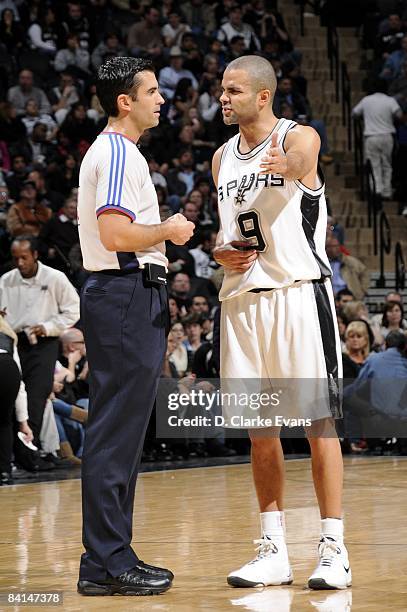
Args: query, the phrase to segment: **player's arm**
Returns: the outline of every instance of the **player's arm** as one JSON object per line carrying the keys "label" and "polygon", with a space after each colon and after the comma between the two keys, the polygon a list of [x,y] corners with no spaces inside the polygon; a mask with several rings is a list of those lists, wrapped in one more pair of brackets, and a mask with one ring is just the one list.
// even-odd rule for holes
{"label": "player's arm", "polygon": [[134,222],[132,223],[130,218],[120,212],[110,211],[106,211],[98,217],[99,231],[102,244],[108,251],[125,252],[142,251],[157,244],[166,240],[171,240],[174,244],[181,245],[185,244],[193,234],[194,228],[194,224],[186,219],[182,214],[178,213],[174,215],[162,223],[151,225],[145,225]]}
{"label": "player's arm", "polygon": [[[259,254],[254,250],[242,251],[235,248],[239,243],[235,242],[226,245],[224,244],[223,233],[222,229],[220,229],[217,236],[216,245],[213,254],[215,261],[224,267],[233,271],[242,273],[247,271],[252,265]],[[215,185],[218,186],[218,178],[222,154],[225,145],[222,145],[215,153],[212,162],[212,174]]]}
{"label": "player's arm", "polygon": [[318,134],[312,127],[308,126],[297,125],[287,133],[284,145],[286,153],[282,153],[277,143],[278,135],[273,133],[271,145],[266,154],[262,159],[260,166],[260,170],[262,174],[278,174],[289,180],[297,180],[302,179],[315,170],[317,166],[320,147],[320,139]]}

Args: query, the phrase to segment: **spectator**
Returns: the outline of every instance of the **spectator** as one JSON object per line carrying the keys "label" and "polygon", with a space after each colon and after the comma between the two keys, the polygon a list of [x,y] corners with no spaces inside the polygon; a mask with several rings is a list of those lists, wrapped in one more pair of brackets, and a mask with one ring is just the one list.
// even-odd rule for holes
{"label": "spectator", "polygon": [[78,91],[75,85],[74,77],[67,72],[63,72],[60,76],[59,84],[53,88],[50,93],[50,100],[53,112],[58,125],[61,125],[74,104],[78,103],[80,99]]}
{"label": "spectator", "polygon": [[363,117],[364,125],[365,157],[370,160],[375,181],[376,193],[387,199],[392,198],[392,156],[394,143],[393,136],[396,131],[394,121],[402,117],[402,111],[396,100],[385,93],[386,89],[385,83],[379,81],[375,87],[375,92],[363,98],[354,108],[352,112],[353,115]]}
{"label": "spectator", "polygon": [[[86,147],[90,146],[97,134],[97,129],[94,121],[87,116],[85,104],[78,102],[73,104],[70,110],[60,127],[61,132],[68,136],[69,140],[78,150],[82,143],[84,143]],[[83,155],[86,150],[82,150]]]}
{"label": "spectator", "polygon": [[[169,296],[169,309],[170,321],[172,326],[180,320],[181,316],[180,310],[177,303],[175,298],[171,296]],[[184,331],[182,326],[182,335],[184,335]]]}
{"label": "spectator", "polygon": [[80,329],[73,327],[64,330],[60,335],[61,351],[58,356],[59,363],[69,371],[71,379],[69,383],[72,397],[76,405],[85,407],[87,409],[88,405],[89,391],[89,370],[86,355],[86,348],[83,333]]}
{"label": "spectator", "polygon": [[176,301],[179,309],[182,310],[183,306],[187,311],[191,302],[191,284],[190,279],[188,275],[184,273],[177,273],[172,280],[170,289],[170,293]]}
{"label": "spectator", "polygon": [[89,46],[90,34],[90,26],[87,17],[83,15],[83,11],[81,3],[75,0],[71,0],[67,5],[67,14],[62,24],[64,30],[66,35],[69,33],[76,33],[79,39],[79,43],[82,48],[87,50]]}
{"label": "spectator", "polygon": [[78,35],[75,33],[69,33],[66,37],[66,46],[58,51],[56,54],[54,62],[54,69],[59,73],[69,70],[71,75],[74,74],[79,78],[85,78],[89,73],[89,68],[90,58],[88,50],[80,46]]}
{"label": "spectator", "polygon": [[[383,309],[385,305],[390,302],[397,302],[403,306],[403,301],[401,293],[396,291],[389,291],[385,297],[385,304],[384,304],[381,312],[376,314],[371,317],[370,322],[372,329],[380,328],[382,324],[383,316]],[[403,326],[405,325],[407,328],[407,321],[403,318]]]}
{"label": "spectator", "polygon": [[131,26],[128,33],[127,40],[127,47],[133,56],[137,56],[142,55],[153,59],[159,57],[162,53],[162,45],[163,47],[160,24],[159,26],[160,14],[156,7],[151,6],[145,8],[145,12],[143,20]]}
{"label": "spectator", "polygon": [[336,238],[332,237],[327,239],[326,244],[326,250],[333,273],[332,280],[333,288],[335,296],[341,290],[347,288],[357,300],[363,300],[368,291],[370,284],[370,273],[363,263],[355,257],[341,253],[339,241]]}
{"label": "spectator", "polygon": [[72,197],[67,199],[60,213],[50,218],[42,228],[39,237],[40,244],[43,244],[47,253],[47,263],[54,268],[69,274],[70,270],[69,254],[73,246],[79,242],[77,214],[77,199]]}
{"label": "spectator", "polygon": [[228,64],[235,59],[239,57],[248,53],[245,49],[245,40],[243,36],[239,35],[235,35],[229,42],[228,48],[226,54],[226,60]]}
{"label": "spectator", "polygon": [[404,311],[401,302],[397,301],[389,301],[385,305],[383,311],[382,324],[380,330],[383,339],[386,339],[387,335],[392,331],[403,331],[407,330],[407,326],[404,317]]}
{"label": "spectator", "polygon": [[17,237],[23,234],[34,236],[38,236],[42,227],[48,220],[51,216],[51,211],[43,205],[37,202],[37,190],[34,182],[27,179],[24,183],[20,193],[20,200],[11,206],[8,212],[7,219],[7,229],[12,237]]}
{"label": "spectator", "polygon": [[169,193],[182,196],[192,190],[196,176],[195,166],[193,152],[191,148],[185,148],[180,152],[179,162],[179,166],[169,171],[167,179]]}
{"label": "spectator", "polygon": [[32,171],[27,175],[27,180],[32,181],[35,185],[37,193],[37,202],[48,208],[51,208],[54,212],[58,211],[63,206],[64,202],[62,194],[49,188],[45,179],[44,172],[38,169]]}
{"label": "spectator", "polygon": [[25,109],[25,113],[22,117],[22,122],[24,123],[28,137],[32,136],[34,126],[38,123],[44,124],[47,129],[47,140],[53,140],[56,134],[58,127],[50,114],[40,114],[38,105],[35,99],[30,99],[26,102]]}
{"label": "spectator", "polygon": [[343,311],[343,309],[346,305],[347,304],[355,300],[353,293],[346,288],[344,288],[340,290],[335,294],[335,300],[336,306],[339,311]]}
{"label": "spectator", "polygon": [[206,297],[201,295],[193,295],[192,301],[190,310],[191,314],[197,314],[202,317],[209,316],[209,305],[208,301]]}
{"label": "spectator", "polygon": [[19,78],[18,85],[10,88],[7,93],[7,98],[14,106],[18,115],[24,114],[26,104],[29,99],[33,99],[37,102],[40,114],[49,114],[51,111],[51,107],[44,90],[34,86],[33,74],[31,70],[23,69],[19,74]]}
{"label": "spectator", "polygon": [[109,32],[104,35],[104,40],[99,43],[92,52],[91,59],[92,66],[96,71],[109,57],[116,56],[125,56],[128,54],[126,49],[120,42],[118,36],[115,32]]}
{"label": "spectator", "polygon": [[0,0],[0,14],[2,14],[4,10],[8,9],[12,11],[14,18],[15,21],[18,22],[20,21],[20,17],[15,3],[14,0]]}
{"label": "spectator", "polygon": [[181,78],[176,87],[168,114],[168,119],[173,123],[178,123],[183,120],[187,120],[189,108],[195,108],[198,98],[198,92],[193,88],[191,79],[187,78]]}
{"label": "spectator", "polygon": [[56,160],[56,147],[47,140],[47,125],[39,121],[34,124],[31,135],[27,139],[26,143],[22,147],[27,159],[31,162],[32,165],[36,165],[44,167]]}
{"label": "spectator", "polygon": [[[387,429],[391,437],[397,435],[401,425],[405,422],[405,400],[407,373],[407,360],[405,355],[406,345],[406,335],[397,331],[392,331],[387,335],[385,351],[371,354],[363,366],[356,380],[344,390],[345,400],[350,410],[363,415],[365,426],[371,436],[383,438],[383,432]],[[388,426],[390,422],[390,430]]]}
{"label": "spectator", "polygon": [[229,44],[234,36],[242,36],[244,40],[244,49],[252,53],[260,51],[261,47],[260,42],[253,29],[249,24],[243,22],[242,8],[236,4],[231,7],[228,14],[228,19],[220,28],[218,32],[218,40],[223,43]]}
{"label": "spectator", "polygon": [[362,320],[353,320],[347,327],[344,335],[346,347],[346,351],[343,355],[343,375],[344,379],[352,379],[356,378],[361,367],[366,360],[370,353],[373,336],[371,331],[366,321]]}
{"label": "spectator", "polygon": [[383,31],[379,33],[377,46],[376,48],[379,55],[385,60],[394,52],[399,50],[401,46],[401,42],[405,35],[405,30],[403,22],[398,14],[390,14],[387,21],[387,26]]}
{"label": "spectator", "polygon": [[0,486],[13,484],[11,464],[13,443],[13,424],[15,411],[19,431],[23,433],[26,442],[32,442],[33,434],[28,424],[27,396],[24,384],[21,379],[21,367],[17,349],[17,337],[4,318],[4,313],[0,310],[0,393],[2,400],[0,416]]}
{"label": "spectator", "polygon": [[388,92],[390,96],[394,97],[399,104],[403,111],[406,112],[407,108],[407,60],[402,64],[401,73],[398,78],[395,79],[390,83]]}
{"label": "spectator", "polygon": [[299,93],[293,90],[293,86],[292,79],[288,77],[284,77],[279,81],[273,105],[274,111],[278,117],[282,116],[282,104],[286,103],[294,109],[294,117],[303,116],[311,116],[311,109],[306,99]]}
{"label": "spectator", "polygon": [[48,6],[43,9],[39,19],[33,22],[28,29],[28,34],[31,44],[31,48],[39,51],[51,57],[55,55],[61,33],[60,29],[57,25],[56,20],[56,16],[54,10],[51,6]]}
{"label": "spectator", "polygon": [[183,69],[183,59],[181,49],[177,46],[173,46],[170,51],[169,55],[170,61],[170,65],[161,69],[159,75],[159,83],[161,91],[167,100],[172,100],[177,86],[180,80],[184,78],[192,80],[191,81],[193,89],[198,90],[198,82],[192,73],[188,70]]}
{"label": "spectator", "polygon": [[384,79],[387,81],[391,81],[401,76],[402,72],[402,68],[403,64],[407,61],[407,35],[405,34],[401,42],[401,47],[399,50],[395,51],[388,57],[380,74],[380,78]]}
{"label": "spectator", "polygon": [[200,315],[196,313],[192,313],[183,319],[183,323],[185,328],[186,336],[186,340],[184,340],[184,344],[187,350],[193,355],[198,350],[202,343],[201,337],[202,331]]}
{"label": "spectator", "polygon": [[[362,367],[366,361],[370,353],[372,338],[372,333],[368,325],[365,321],[361,321],[355,320],[350,323],[346,329],[345,334],[345,351],[342,356],[343,366],[343,374],[345,387],[349,385],[351,381],[357,378]],[[344,417],[345,423],[345,432],[362,432],[362,424],[359,418],[351,412],[345,411]],[[359,453],[367,450],[367,445],[364,439],[358,437],[349,439],[350,449],[352,453]]]}
{"label": "spectator", "polygon": [[175,12],[171,12],[168,16],[168,22],[162,27],[161,33],[165,46],[169,48],[176,45],[180,46],[182,41],[182,37],[185,32],[190,32],[191,30],[190,26],[186,23],[181,23],[181,17],[179,13]]}
{"label": "spectator", "polygon": [[193,256],[195,264],[195,275],[199,278],[211,278],[213,272],[219,265],[213,260],[212,253],[216,243],[216,232],[210,231],[205,231],[202,235],[202,243],[195,248],[190,250],[190,254]]}
{"label": "spectator", "polygon": [[9,53],[12,55],[19,51],[23,46],[26,40],[26,37],[23,29],[20,23],[16,20],[12,9],[6,8],[1,12],[0,29],[0,40],[4,45]]}
{"label": "spectator", "polygon": [[6,101],[2,101],[0,104],[0,140],[5,141],[10,147],[24,139],[26,135],[26,129],[20,117],[17,117],[17,113],[14,105]]}
{"label": "spectator", "polygon": [[343,315],[345,320],[349,323],[356,320],[363,320],[368,322],[369,318],[369,314],[368,309],[366,305],[363,301],[357,300],[352,300],[344,305],[341,311]]}
{"label": "spectator", "polygon": [[171,326],[171,352],[169,358],[169,362],[174,366],[175,372],[172,373],[176,375],[176,377],[181,378],[191,371],[192,361],[192,353],[188,351],[184,343],[185,337],[184,327],[183,327],[182,323],[176,323]]}
{"label": "spectator", "polygon": [[187,22],[190,26],[193,33],[199,36],[204,35],[208,36],[212,34],[216,26],[214,18],[213,8],[210,4],[202,2],[204,0],[190,0],[181,4],[181,10]]}
{"label": "spectator", "polygon": [[27,177],[28,173],[28,168],[25,156],[19,153],[12,157],[11,167],[11,171],[7,174],[6,182],[10,192],[11,198],[16,201],[19,197],[23,184]]}
{"label": "spectator", "polygon": [[[53,270],[39,262],[35,239],[29,236],[21,236],[12,243],[11,251],[16,268],[0,277],[0,304],[7,309],[7,320],[19,340],[18,349],[22,367],[23,378],[28,396],[28,407],[29,423],[34,435],[34,443],[39,449],[40,445],[39,438],[46,401],[52,389],[54,369],[58,350],[58,336],[65,328],[75,324],[79,317],[79,299],[76,292],[62,272]],[[51,468],[55,465],[50,463]]]}

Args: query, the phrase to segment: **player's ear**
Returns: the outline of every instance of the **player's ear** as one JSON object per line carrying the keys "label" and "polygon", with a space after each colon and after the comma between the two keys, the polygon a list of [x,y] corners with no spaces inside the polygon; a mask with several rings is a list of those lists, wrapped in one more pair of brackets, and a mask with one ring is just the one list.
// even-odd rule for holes
{"label": "player's ear", "polygon": [[117,98],[117,105],[119,112],[119,113],[124,111],[129,112],[131,109],[129,97],[127,94],[120,94]]}
{"label": "player's ear", "polygon": [[259,102],[262,108],[263,107],[269,105],[271,98],[271,94],[270,90],[266,89],[259,91]]}

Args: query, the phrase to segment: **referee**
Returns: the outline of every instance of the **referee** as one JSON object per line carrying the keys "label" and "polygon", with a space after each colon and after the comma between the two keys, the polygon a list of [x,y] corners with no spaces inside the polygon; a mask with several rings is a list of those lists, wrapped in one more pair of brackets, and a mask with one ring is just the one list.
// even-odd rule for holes
{"label": "referee", "polygon": [[100,102],[108,117],[108,124],[87,152],[81,165],[78,209],[80,240],[85,269],[92,271],[82,291],[81,312],[90,371],[90,403],[82,466],[83,543],[86,551],[81,557],[78,592],[84,595],[149,595],[164,592],[171,586],[173,575],[171,571],[142,563],[131,547],[134,492],[145,433],[153,406],[166,347],[167,305],[165,239],[182,246],[193,235],[194,224],[178,213],[161,224],[156,193],[150,177],[147,163],[136,145],[143,131],[158,125],[162,100],[151,62],[142,59],[115,57],[103,64],[98,71],[97,92]]}

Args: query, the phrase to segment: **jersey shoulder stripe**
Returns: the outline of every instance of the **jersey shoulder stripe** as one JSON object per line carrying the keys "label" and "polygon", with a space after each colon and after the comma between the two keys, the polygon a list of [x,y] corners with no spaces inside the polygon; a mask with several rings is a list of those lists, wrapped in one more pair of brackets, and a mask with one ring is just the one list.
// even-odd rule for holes
{"label": "jersey shoulder stripe", "polygon": [[119,134],[109,134],[109,137],[111,149],[111,154],[109,176],[109,182],[106,206],[120,206],[122,194],[124,175],[126,156],[126,148],[123,139]]}

